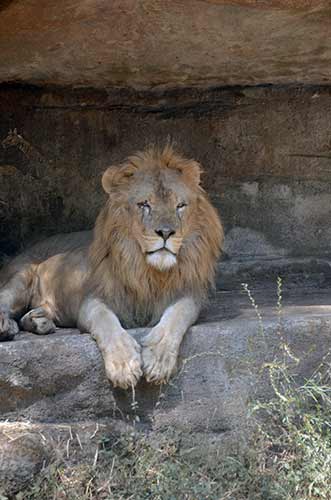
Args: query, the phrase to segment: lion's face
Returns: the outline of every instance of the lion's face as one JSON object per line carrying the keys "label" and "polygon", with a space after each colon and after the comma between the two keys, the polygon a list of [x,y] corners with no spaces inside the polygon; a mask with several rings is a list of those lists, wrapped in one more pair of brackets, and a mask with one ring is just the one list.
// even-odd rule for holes
{"label": "lion's face", "polygon": [[[126,165],[119,167],[110,167],[103,176],[103,188],[112,196],[118,196],[125,206],[131,233],[130,237],[135,239],[148,265],[161,271],[167,270],[176,265],[182,248],[188,241],[193,230],[195,208],[199,191],[199,167],[197,163],[176,158],[177,162],[169,165],[166,157],[149,157],[145,152],[144,157],[131,157]],[[172,160],[174,156],[172,152]]]}
{"label": "lion's face", "polygon": [[190,216],[197,198],[183,181],[180,172],[164,169],[157,172],[141,173],[136,175],[136,183],[129,193],[130,210],[133,220],[132,231],[145,257],[148,264],[160,270],[166,270],[176,265],[179,253],[188,233],[191,220]]}

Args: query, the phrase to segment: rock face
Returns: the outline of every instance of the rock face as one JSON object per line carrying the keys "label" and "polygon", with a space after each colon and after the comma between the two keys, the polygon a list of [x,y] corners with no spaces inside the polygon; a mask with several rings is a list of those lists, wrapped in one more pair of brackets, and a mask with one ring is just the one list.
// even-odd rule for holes
{"label": "rock face", "polygon": [[[167,387],[157,387],[141,382],[136,390],[135,396],[129,391],[113,390],[105,377],[102,360],[96,345],[89,335],[82,335],[72,330],[58,332],[47,337],[40,337],[25,333],[18,336],[14,342],[0,343],[0,414],[2,419],[46,422],[75,421],[108,417],[126,417],[131,419],[138,415],[142,424],[152,429],[165,429],[172,427],[182,431],[212,434],[228,433],[244,428],[248,401],[257,397],[265,397],[270,391],[268,379],[261,371],[262,362],[275,358],[280,341],[278,317],[273,307],[277,299],[264,292],[256,297],[258,302],[262,299],[261,311],[264,316],[264,336],[259,331],[259,326],[246,296],[227,293],[219,293],[207,311],[199,324],[191,328],[182,346],[180,367],[177,375]],[[283,335],[301,362],[295,371],[302,376],[309,376],[331,346],[329,331],[331,326],[330,313],[331,297],[329,293],[310,296],[285,291],[285,295]],[[141,330],[130,332],[139,338],[146,332]]]}
{"label": "rock face", "polygon": [[[127,155],[152,143],[164,144],[168,136],[175,141],[179,151],[200,161],[204,170],[203,185],[220,211],[226,230],[226,258],[234,261],[308,257],[328,259],[330,252],[331,183],[330,154],[331,149],[329,132],[331,123],[330,90],[324,87],[283,89],[267,88],[217,89],[205,91],[189,90],[167,92],[95,91],[45,90],[34,88],[6,86],[0,90],[1,123],[0,128],[0,182],[0,253],[11,254],[27,244],[46,235],[90,228],[105,198],[101,186],[101,174],[107,166],[123,160]],[[7,133],[16,127],[18,134],[15,138]]]}
{"label": "rock face", "polygon": [[1,385],[0,400],[0,405],[5,415],[21,415],[21,417],[42,421],[73,420],[110,415],[115,401],[102,369],[102,361],[96,345],[89,337],[76,333],[76,335],[57,334],[48,338],[39,338],[31,334],[24,334],[13,343],[0,344],[1,353],[0,358]]}
{"label": "rock face", "polygon": [[331,83],[330,5],[328,0],[194,0],[188,2],[173,0],[119,0],[110,2],[106,0],[89,1],[59,0],[55,2],[48,0],[30,0],[28,4],[23,0],[7,0],[0,5],[0,48],[1,52],[0,81],[99,87],[121,86],[130,87],[213,85],[239,85],[269,83]]}

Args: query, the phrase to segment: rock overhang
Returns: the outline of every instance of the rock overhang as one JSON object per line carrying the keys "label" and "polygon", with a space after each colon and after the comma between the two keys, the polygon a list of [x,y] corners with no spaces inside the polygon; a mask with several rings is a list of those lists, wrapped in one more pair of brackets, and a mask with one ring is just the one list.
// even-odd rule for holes
{"label": "rock overhang", "polygon": [[331,39],[329,35],[331,14],[330,3],[326,0],[194,0],[190,2],[180,2],[176,0],[114,1],[102,0],[77,2],[73,0],[41,1],[6,0],[0,8],[0,82],[14,82],[100,88],[121,86],[136,88],[225,85],[254,85],[264,83],[279,84],[300,83],[312,84],[331,83]]}

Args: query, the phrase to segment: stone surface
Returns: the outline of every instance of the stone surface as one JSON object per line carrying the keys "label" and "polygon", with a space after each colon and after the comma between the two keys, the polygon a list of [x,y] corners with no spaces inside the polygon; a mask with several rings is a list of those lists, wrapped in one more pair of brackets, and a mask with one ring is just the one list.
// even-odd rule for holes
{"label": "stone surface", "polygon": [[46,465],[48,456],[42,435],[36,432],[31,432],[30,426],[24,425],[12,425],[0,424],[0,495],[13,495],[28,485],[36,474]]}
{"label": "stone surface", "polygon": [[331,149],[330,136],[331,122],[330,89],[322,87],[306,88],[257,88],[198,90],[159,92],[42,90],[37,88],[3,86],[0,92],[0,142],[8,140],[8,130],[16,128],[23,139],[6,148],[0,147],[0,253],[9,254],[45,235],[90,228],[105,198],[100,185],[101,174],[109,164],[115,164],[134,151],[152,143],[164,144],[168,136],[176,142],[177,148],[185,154],[200,161],[204,169],[203,184],[222,215],[226,231],[225,263],[236,261],[311,257],[329,259],[330,254],[331,180]]}
{"label": "stone surface", "polygon": [[[14,341],[0,344],[0,414],[2,419],[44,422],[75,421],[108,417],[134,420],[138,414],[141,426],[158,431],[172,428],[182,432],[202,434],[220,437],[244,429],[247,415],[247,404],[253,399],[265,397],[270,393],[269,379],[261,369],[263,363],[276,357],[280,341],[278,316],[275,310],[276,298],[275,290],[267,294],[264,289],[255,294],[263,315],[264,335],[260,332],[254,311],[246,295],[228,292],[219,292],[214,298],[197,325],[192,327],[182,346],[179,371],[168,386],[160,387],[141,382],[135,392],[112,389],[110,383],[106,380],[101,357],[96,345],[89,335],[83,335],[71,330],[63,331],[44,337],[23,333]],[[300,365],[295,367],[298,377],[308,376],[318,365],[331,347],[331,295],[330,291],[318,294],[311,289],[305,289],[301,295],[285,286],[283,294],[283,335],[293,351],[301,360]],[[145,331],[130,332],[139,338]]]}
{"label": "stone surface", "polygon": [[24,334],[18,337],[16,342],[0,344],[0,404],[3,416],[16,415],[25,418],[45,421],[68,420],[77,420],[92,417],[111,416],[115,406],[115,401],[104,373],[101,357],[95,344],[87,335],[66,335],[62,333],[52,335],[46,338],[38,337],[32,334]]}
{"label": "stone surface", "polygon": [[0,81],[101,87],[120,86],[138,88],[156,86],[170,87],[200,85],[234,85],[270,83],[331,83],[330,4],[328,0],[192,0],[188,3],[177,0],[103,0],[91,1],[59,0],[55,2],[48,0],[4,0],[0,7]]}

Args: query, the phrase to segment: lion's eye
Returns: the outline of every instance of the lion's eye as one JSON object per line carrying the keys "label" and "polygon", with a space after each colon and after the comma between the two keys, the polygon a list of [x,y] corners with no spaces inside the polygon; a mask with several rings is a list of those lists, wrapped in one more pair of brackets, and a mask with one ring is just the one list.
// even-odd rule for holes
{"label": "lion's eye", "polygon": [[181,202],[183,203],[179,203],[177,206],[177,210],[181,210],[185,208],[187,205],[185,202]]}
{"label": "lion's eye", "polygon": [[137,206],[142,209],[149,213],[151,209],[151,207],[147,200],[145,200],[145,201],[137,203]]}

